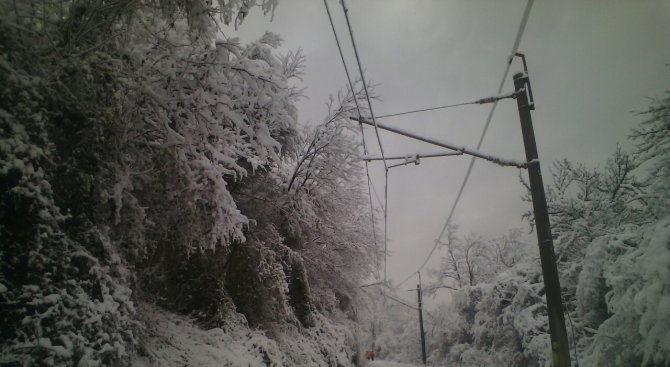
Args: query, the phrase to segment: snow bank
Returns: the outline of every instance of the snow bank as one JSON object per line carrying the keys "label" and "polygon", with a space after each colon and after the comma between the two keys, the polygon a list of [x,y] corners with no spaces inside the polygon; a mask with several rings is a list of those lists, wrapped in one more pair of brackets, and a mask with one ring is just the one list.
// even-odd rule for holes
{"label": "snow bank", "polygon": [[250,329],[241,315],[233,314],[226,325],[216,328],[205,330],[196,325],[192,319],[165,311],[153,305],[143,303],[137,306],[139,316],[146,325],[138,355],[133,358],[131,365],[135,367],[156,366],[239,366],[261,367],[270,366],[349,366],[351,361],[349,344],[350,336],[345,325],[336,325],[322,316],[317,316],[314,327],[306,329],[283,327],[273,339],[263,331]]}

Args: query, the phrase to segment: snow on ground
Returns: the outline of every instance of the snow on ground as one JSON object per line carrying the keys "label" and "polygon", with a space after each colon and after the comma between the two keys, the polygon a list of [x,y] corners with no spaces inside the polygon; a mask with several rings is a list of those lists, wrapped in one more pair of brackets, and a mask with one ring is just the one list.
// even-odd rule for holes
{"label": "snow on ground", "polygon": [[219,327],[206,330],[201,328],[189,317],[172,313],[151,304],[139,302],[137,309],[144,326],[138,347],[138,355],[130,362],[133,367],[170,366],[262,367],[273,366],[310,367],[348,366],[351,357],[347,355],[347,326],[333,323],[322,315],[314,314],[315,327],[301,330],[287,326],[276,329],[273,337],[268,336],[265,332],[249,328],[243,316],[232,312],[228,316],[225,323]]}
{"label": "snow on ground", "polygon": [[139,357],[132,361],[132,367],[165,366],[256,366],[260,367],[265,366],[263,355],[267,355],[276,352],[277,347],[274,341],[270,340],[261,332],[249,330],[245,327],[234,327],[227,331],[217,328],[205,330],[199,328],[187,317],[170,313],[148,304],[140,304],[138,309],[147,320],[147,338],[144,343],[144,357]]}
{"label": "snow on ground", "polygon": [[408,364],[389,361],[377,360],[371,362],[367,364],[367,367],[421,367],[418,365]]}

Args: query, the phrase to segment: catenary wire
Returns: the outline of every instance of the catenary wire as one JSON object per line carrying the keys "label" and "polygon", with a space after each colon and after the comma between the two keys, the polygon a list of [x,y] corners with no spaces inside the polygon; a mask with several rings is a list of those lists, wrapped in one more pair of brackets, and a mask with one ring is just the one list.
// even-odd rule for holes
{"label": "catenary wire", "polygon": [[[356,93],[353,84],[343,53],[330,11],[326,0],[324,0],[324,4],[331,26],[338,49],[342,62],[355,105],[359,116],[361,116],[361,112]],[[373,238],[375,246],[375,253],[377,265],[379,269],[379,259],[377,251],[377,236],[375,228],[375,222],[374,209],[372,201],[372,190],[375,188],[371,181],[368,162],[366,160],[365,165],[370,207],[371,211],[371,215]],[[360,128],[364,153],[366,155],[368,154],[367,145],[365,139],[364,130],[362,124],[359,124]],[[385,255],[384,265],[386,268],[386,252]],[[386,217],[384,226],[386,227]],[[376,200],[380,201],[378,196]],[[386,210],[384,206],[384,211],[386,214]],[[365,84],[364,79],[362,84]]]}
{"label": "catenary wire", "polygon": [[[401,282],[400,285],[405,283],[425,267],[439,245],[442,238],[452,220],[453,214],[462,196],[462,194],[467,184],[475,162],[477,157],[473,157],[470,161],[468,169],[460,187],[456,198],[452,206],[446,221],[430,252],[420,267]],[[507,62],[503,77],[499,85],[497,93],[500,94],[509,73],[511,66],[512,59],[517,52],[525,29],[534,0],[528,0],[518,29],[513,47]],[[477,149],[480,149],[499,101],[495,101],[490,110],[485,125],[478,142]]]}
{"label": "catenary wire", "polygon": [[476,104],[476,102],[464,102],[466,103],[461,103],[441,106],[421,109],[408,111],[397,113],[376,116],[377,119],[392,117],[410,114],[429,111],[449,108],[468,105]]}
{"label": "catenary wire", "polygon": [[379,205],[380,208],[385,209],[385,206],[381,200],[379,195],[373,184],[371,187],[374,194],[376,200]]}
{"label": "catenary wire", "polygon": [[516,98],[516,93],[509,93],[511,94],[500,95],[478,99],[473,101],[453,104],[439,106],[435,107],[419,109],[396,113],[376,116],[377,119],[404,115],[423,112],[436,110],[457,107],[469,105],[481,104],[494,103],[501,99],[510,98]]}
{"label": "catenary wire", "polygon": [[[379,144],[380,150],[382,157],[384,157],[384,151],[380,136],[379,131],[376,125],[376,119],[373,110],[366,82],[365,81],[362,65],[356,44],[351,24],[349,18],[348,13],[348,9],[344,0],[340,0],[343,11],[347,25],[348,30],[351,40],[355,58],[356,60],[363,86],[364,91],[372,121],[375,126],[375,133]],[[385,171],[389,169],[388,168],[385,161],[384,162]]]}
{"label": "catenary wire", "polygon": [[[376,121],[363,71],[362,65],[356,44],[351,24],[349,19],[347,6],[344,0],[340,0],[345,18],[353,49],[363,87],[369,110],[374,126],[375,133],[379,144],[380,152],[383,159],[385,156],[383,146],[377,126]],[[386,160],[384,158],[385,179],[385,191],[384,224],[384,281],[386,282],[387,278],[386,267],[388,254],[387,247],[387,243],[388,235],[387,237],[388,195],[388,166]]]}

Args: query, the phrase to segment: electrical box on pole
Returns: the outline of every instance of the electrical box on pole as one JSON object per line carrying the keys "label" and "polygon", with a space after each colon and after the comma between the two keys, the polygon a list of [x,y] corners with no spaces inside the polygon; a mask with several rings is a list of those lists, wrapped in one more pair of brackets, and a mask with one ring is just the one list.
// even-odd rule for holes
{"label": "electrical box on pole", "polygon": [[530,93],[529,75],[525,72],[513,76],[525,150],[530,187],[543,276],[546,296],[552,352],[552,359],[554,367],[570,367],[571,365],[566,327],[561,296],[561,291],[556,262],[547,206],[539,160],[530,111],[534,109],[534,102],[527,97]]}

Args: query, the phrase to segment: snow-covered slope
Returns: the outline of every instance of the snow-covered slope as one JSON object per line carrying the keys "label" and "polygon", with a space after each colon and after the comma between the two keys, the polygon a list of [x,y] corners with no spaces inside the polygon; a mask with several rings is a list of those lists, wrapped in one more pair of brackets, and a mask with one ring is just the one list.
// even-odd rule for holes
{"label": "snow-covered slope", "polygon": [[272,339],[263,331],[249,329],[243,317],[238,314],[230,317],[229,322],[221,327],[204,330],[194,323],[190,318],[167,312],[147,303],[138,305],[138,312],[144,320],[146,326],[139,353],[132,361],[133,367],[158,366],[242,366],[246,367],[285,366],[349,366],[351,362],[345,349],[350,333],[344,326],[334,325],[325,318],[317,316],[314,328],[304,329],[281,327]]}
{"label": "snow-covered slope", "polygon": [[418,367],[420,366],[409,364],[400,363],[388,361],[376,360],[378,361],[373,361],[367,364],[367,366],[372,367]]}

